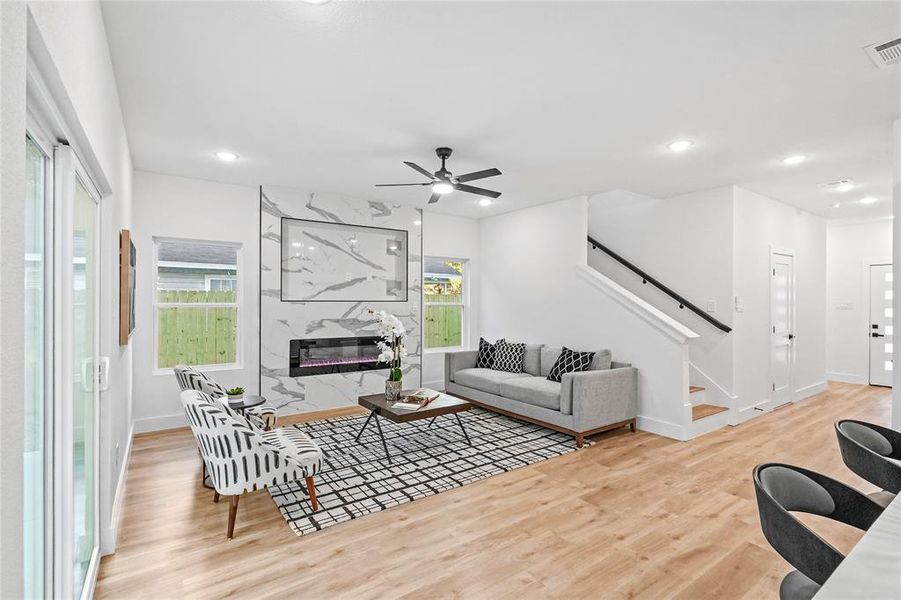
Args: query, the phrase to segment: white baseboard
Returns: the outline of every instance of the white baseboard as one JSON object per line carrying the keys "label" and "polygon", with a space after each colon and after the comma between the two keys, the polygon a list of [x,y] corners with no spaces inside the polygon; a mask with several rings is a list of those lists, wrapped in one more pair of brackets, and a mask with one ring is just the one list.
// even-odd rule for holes
{"label": "white baseboard", "polygon": [[685,432],[681,426],[675,423],[660,420],[640,415],[637,415],[637,429],[681,441],[687,440]]}
{"label": "white baseboard", "polygon": [[183,412],[174,414],[138,419],[135,420],[133,426],[133,434],[188,427],[187,419]]}
{"label": "white baseboard", "polygon": [[816,394],[826,390],[827,383],[825,380],[802,387],[795,390],[794,398],[794,402],[798,402]]}
{"label": "white baseboard", "polygon": [[866,385],[869,383],[868,375],[857,374],[855,373],[831,372],[826,372],[826,379],[828,380],[846,383]]}
{"label": "white baseboard", "polygon": [[766,413],[772,408],[772,399],[767,399],[750,406],[740,408],[737,412],[737,416],[734,420],[730,419],[730,425],[738,425],[748,420]]}
{"label": "white baseboard", "polygon": [[125,450],[121,455],[120,468],[109,521],[107,525],[101,529],[101,555],[104,556],[115,552],[118,535],[118,527],[121,508],[124,501],[125,488],[125,484],[130,457],[132,449],[135,430],[135,423],[132,423],[128,434],[127,443]]}

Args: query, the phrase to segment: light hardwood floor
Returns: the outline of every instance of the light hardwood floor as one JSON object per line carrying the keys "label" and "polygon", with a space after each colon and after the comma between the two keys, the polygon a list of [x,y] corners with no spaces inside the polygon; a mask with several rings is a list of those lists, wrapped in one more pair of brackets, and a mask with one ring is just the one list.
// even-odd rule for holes
{"label": "light hardwood floor", "polygon": [[[760,462],[779,461],[810,467],[870,492],[876,489],[850,473],[842,464],[832,427],[835,419],[852,417],[888,425],[891,391],[881,388],[832,383],[826,392],[736,427],[720,430],[687,443],[624,430],[594,436],[597,445],[574,453],[372,515],[299,538],[288,527],[265,490],[242,497],[234,540],[226,541],[227,502],[212,503],[212,492],[200,486],[197,451],[187,430],[136,437],[128,474],[117,553],[102,560],[96,594],[97,598],[394,598],[398,597],[537,598],[776,598],[780,578],[791,569],[768,545],[760,532],[751,479],[752,468]],[[812,517],[806,520],[844,552],[851,548],[861,533],[848,527]]]}

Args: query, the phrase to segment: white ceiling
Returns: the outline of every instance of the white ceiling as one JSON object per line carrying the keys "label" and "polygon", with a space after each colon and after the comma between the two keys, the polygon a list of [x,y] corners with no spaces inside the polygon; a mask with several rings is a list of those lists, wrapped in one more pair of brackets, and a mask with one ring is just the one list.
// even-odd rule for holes
{"label": "white ceiling", "polygon": [[[437,170],[434,147],[447,144],[456,151],[447,166],[457,174],[497,166],[504,175],[472,183],[504,192],[491,208],[478,207],[477,197],[457,192],[444,198],[433,210],[478,217],[582,194],[620,188],[660,197],[735,183],[830,218],[853,218],[891,214],[891,124],[899,115],[900,67],[878,70],[861,47],[901,36],[901,11],[897,2],[631,2],[627,3],[495,2],[333,2],[317,6],[303,2],[105,2],[103,8],[135,168],[231,183],[291,186],[364,198],[425,205],[428,188],[375,188],[372,184],[423,181],[403,160]],[[819,190],[817,183],[850,176],[861,186],[845,194]],[[696,147],[680,155],[666,151],[664,145],[677,138],[693,138]],[[796,152],[811,158],[797,167],[785,167],[778,160]],[[224,165],[212,155],[222,148],[239,153],[240,160]],[[852,202],[867,194],[880,200],[866,208]]]}

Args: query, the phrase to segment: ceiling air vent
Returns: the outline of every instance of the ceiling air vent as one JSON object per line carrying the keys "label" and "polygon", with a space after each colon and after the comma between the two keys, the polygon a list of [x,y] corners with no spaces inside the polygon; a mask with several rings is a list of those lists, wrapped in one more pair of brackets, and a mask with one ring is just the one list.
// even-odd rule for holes
{"label": "ceiling air vent", "polygon": [[891,41],[879,44],[875,44],[865,47],[864,49],[878,68],[883,69],[893,65],[901,63],[901,37]]}

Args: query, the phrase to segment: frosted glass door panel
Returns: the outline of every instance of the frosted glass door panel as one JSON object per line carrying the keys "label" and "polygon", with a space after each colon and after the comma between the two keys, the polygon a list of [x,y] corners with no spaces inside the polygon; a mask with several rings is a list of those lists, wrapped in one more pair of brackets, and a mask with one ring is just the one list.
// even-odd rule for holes
{"label": "frosted glass door panel", "polygon": [[871,385],[892,386],[893,356],[893,318],[892,309],[893,289],[892,264],[870,265],[870,321],[868,330],[870,350],[869,381]]}
{"label": "frosted glass door panel", "polygon": [[281,300],[302,302],[321,301],[407,301],[407,274],[408,238],[407,231],[372,227],[283,218],[281,236]]}

